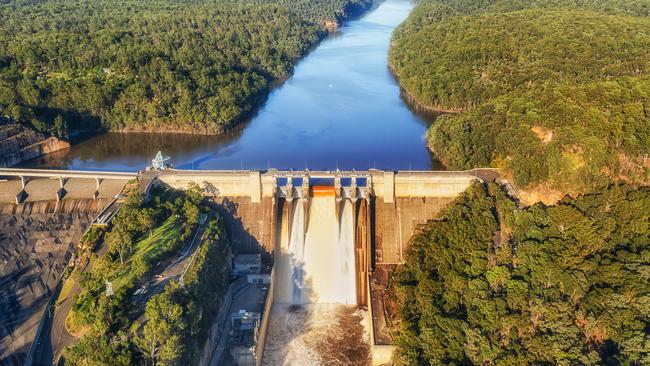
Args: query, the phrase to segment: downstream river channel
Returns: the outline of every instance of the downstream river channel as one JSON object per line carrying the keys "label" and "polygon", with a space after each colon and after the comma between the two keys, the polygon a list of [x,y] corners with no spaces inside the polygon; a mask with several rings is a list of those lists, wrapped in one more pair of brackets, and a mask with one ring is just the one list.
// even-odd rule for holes
{"label": "downstream river channel", "polygon": [[171,163],[178,169],[305,169],[377,169],[414,170],[442,169],[431,157],[424,140],[427,126],[434,120],[434,116],[416,113],[401,97],[397,82],[387,66],[387,54],[392,32],[407,16],[414,6],[409,0],[387,0],[359,20],[349,22],[326,39],[297,65],[293,76],[271,92],[267,101],[251,120],[222,137],[175,134],[109,133],[89,139],[68,149],[22,164],[28,167],[100,170],[136,171],[148,166],[158,150],[171,157]]}

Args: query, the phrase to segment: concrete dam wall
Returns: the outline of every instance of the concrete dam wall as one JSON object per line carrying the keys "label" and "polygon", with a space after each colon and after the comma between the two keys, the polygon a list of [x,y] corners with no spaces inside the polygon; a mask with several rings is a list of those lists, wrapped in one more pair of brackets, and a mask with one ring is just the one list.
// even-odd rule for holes
{"label": "concrete dam wall", "polygon": [[331,364],[341,361],[333,355],[351,353],[357,355],[354,362],[380,364],[390,361],[392,350],[386,290],[391,271],[402,262],[412,236],[420,224],[439,217],[441,211],[475,180],[485,178],[485,171],[452,172],[406,172],[366,171],[359,172],[205,171],[195,172],[170,170],[158,173],[155,179],[176,188],[186,188],[196,183],[220,205],[235,252],[247,253],[258,252],[274,263],[274,296],[262,364]]}
{"label": "concrete dam wall", "polygon": [[[422,223],[438,217],[442,209],[474,181],[485,175],[484,171],[447,172],[337,171],[186,171],[165,170],[156,173],[153,179],[176,188],[185,189],[196,183],[218,203],[226,222],[228,232],[235,253],[262,253],[268,261],[275,262],[277,284],[275,302],[289,304],[330,303],[368,305],[373,301],[383,308],[382,298],[369,296],[369,292],[381,293],[385,287],[377,278],[386,279],[385,271],[402,262],[411,237]],[[382,328],[375,332],[382,338]],[[377,270],[380,276],[371,276]],[[383,338],[390,339],[386,333]]]}
{"label": "concrete dam wall", "polygon": [[[334,196],[339,203],[342,198],[353,199],[355,203],[355,220],[359,220],[359,214],[363,215],[364,222],[355,226],[355,233],[364,232],[369,265],[401,263],[410,238],[418,225],[438,216],[439,212],[460,193],[464,191],[473,180],[480,179],[478,171],[448,172],[391,172],[374,170],[354,172],[280,171],[255,172],[251,171],[179,171],[170,170],[157,173],[156,179],[175,188],[185,189],[196,183],[215,196],[217,202],[222,203],[231,238],[236,251],[249,252],[256,250],[272,253],[276,250],[276,228],[287,214],[278,212],[280,200],[308,198],[313,193],[310,187],[325,179],[334,189]],[[361,208],[359,201],[366,201]],[[336,212],[340,216],[340,206]]]}

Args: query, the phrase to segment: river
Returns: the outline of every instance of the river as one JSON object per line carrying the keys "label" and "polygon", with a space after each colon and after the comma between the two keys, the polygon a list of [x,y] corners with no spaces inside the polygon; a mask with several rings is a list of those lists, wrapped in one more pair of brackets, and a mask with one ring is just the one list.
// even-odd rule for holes
{"label": "river", "polygon": [[371,168],[402,170],[442,169],[426,149],[425,138],[427,126],[436,118],[431,115],[419,114],[403,100],[395,78],[388,69],[387,54],[392,32],[407,16],[414,6],[409,0],[386,0],[359,20],[351,21],[337,31],[331,34],[313,51],[297,64],[293,76],[271,92],[266,102],[251,120],[222,136],[207,136],[183,134],[137,133],[108,133],[91,138],[68,149],[22,164],[23,167],[95,170],[137,171],[148,165],[158,150],[171,157],[171,163],[178,169],[329,169],[352,169],[363,170]]}

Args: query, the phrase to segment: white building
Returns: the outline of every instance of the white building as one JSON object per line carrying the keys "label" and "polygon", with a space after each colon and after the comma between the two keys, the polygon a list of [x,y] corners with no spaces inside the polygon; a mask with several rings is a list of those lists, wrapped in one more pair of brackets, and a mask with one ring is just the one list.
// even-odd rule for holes
{"label": "white building", "polygon": [[261,270],[261,254],[241,254],[235,256],[233,266],[233,275],[238,276],[242,276],[250,274],[259,274]]}

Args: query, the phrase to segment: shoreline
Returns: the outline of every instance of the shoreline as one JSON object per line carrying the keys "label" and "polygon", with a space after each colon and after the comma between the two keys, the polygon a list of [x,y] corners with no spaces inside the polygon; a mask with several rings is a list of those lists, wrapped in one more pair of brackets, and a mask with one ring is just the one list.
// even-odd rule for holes
{"label": "shoreline", "polygon": [[[224,136],[231,132],[245,127],[264,106],[269,97],[274,90],[280,87],[292,77],[296,66],[306,57],[312,53],[325,40],[348,22],[359,19],[378,6],[383,0],[368,0],[365,6],[350,2],[340,9],[343,14],[318,25],[324,27],[318,39],[305,53],[297,58],[293,64],[291,73],[281,78],[270,80],[268,87],[259,94],[251,104],[251,110],[242,114],[227,125],[219,126],[211,126],[207,125],[201,126],[175,127],[170,126],[156,127],[141,125],[119,128],[103,128],[91,131],[87,130],[72,131],[66,142],[72,147],[88,139],[108,133],[120,133],[124,134],[135,133],[160,134],[178,134],[204,136]],[[38,156],[16,162],[11,166],[16,165],[48,155],[49,151]],[[329,22],[337,23],[334,27],[327,26]]]}
{"label": "shoreline", "polygon": [[[442,106],[437,106],[428,104],[421,101],[416,97],[407,89],[400,83],[400,77],[394,66],[389,59],[388,62],[388,67],[391,73],[397,82],[400,90],[400,94],[414,109],[419,110],[426,112],[443,115],[444,114],[459,114],[463,112],[467,111],[468,108],[450,108]],[[390,48],[389,53],[390,55]]]}

